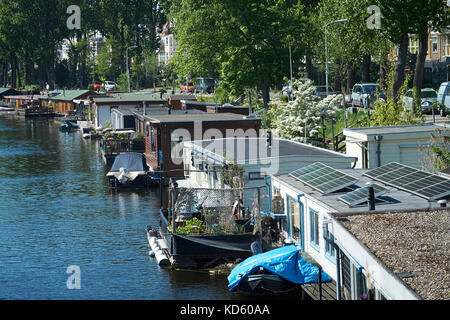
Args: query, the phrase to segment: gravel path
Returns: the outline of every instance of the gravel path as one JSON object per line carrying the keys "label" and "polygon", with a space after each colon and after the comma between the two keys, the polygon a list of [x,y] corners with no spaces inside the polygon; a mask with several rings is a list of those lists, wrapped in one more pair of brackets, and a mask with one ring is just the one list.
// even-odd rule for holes
{"label": "gravel path", "polygon": [[450,300],[450,280],[449,269],[450,257],[449,210],[439,211],[407,213],[396,213],[350,216],[340,221],[352,234],[369,248],[372,253],[376,256],[389,268],[395,273],[404,272],[413,273],[415,277],[401,279],[408,285],[423,299],[430,300]]}

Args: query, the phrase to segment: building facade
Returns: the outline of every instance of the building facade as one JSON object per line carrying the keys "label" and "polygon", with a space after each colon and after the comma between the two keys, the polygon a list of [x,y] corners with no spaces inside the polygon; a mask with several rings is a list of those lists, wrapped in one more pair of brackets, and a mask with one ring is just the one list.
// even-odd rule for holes
{"label": "building facade", "polygon": [[177,46],[176,41],[172,32],[171,31],[171,23],[167,21],[159,35],[161,40],[160,44],[160,48],[158,52],[158,62],[159,66],[167,65],[170,60],[172,59],[175,54]]}

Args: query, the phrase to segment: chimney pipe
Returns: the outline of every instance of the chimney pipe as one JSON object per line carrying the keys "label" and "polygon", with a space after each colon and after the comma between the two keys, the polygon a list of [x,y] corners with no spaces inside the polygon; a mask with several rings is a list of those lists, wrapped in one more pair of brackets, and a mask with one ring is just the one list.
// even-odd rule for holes
{"label": "chimney pipe", "polygon": [[368,199],[369,211],[374,211],[375,209],[375,195],[374,191],[373,184],[372,182],[369,182],[366,184],[368,188]]}
{"label": "chimney pipe", "polygon": [[272,132],[270,131],[268,131],[267,144],[270,149],[272,146]]}

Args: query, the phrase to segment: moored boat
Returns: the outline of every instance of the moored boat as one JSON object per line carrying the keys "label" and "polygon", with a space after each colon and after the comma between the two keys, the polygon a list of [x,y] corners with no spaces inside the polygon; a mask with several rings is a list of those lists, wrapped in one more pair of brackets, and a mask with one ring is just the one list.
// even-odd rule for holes
{"label": "moored boat", "polygon": [[78,124],[74,122],[70,121],[66,121],[60,126],[60,130],[66,132],[70,132],[78,130],[79,128]]}
{"label": "moored boat", "polygon": [[233,269],[228,278],[230,291],[252,296],[285,294],[296,290],[300,284],[314,283],[319,282],[328,282],[332,279],[321,270],[319,278],[319,268],[309,263],[295,245],[289,245],[263,253],[257,254],[245,260]]}
{"label": "moored boat", "polygon": [[136,187],[142,187],[148,185],[148,167],[145,161],[145,158],[142,154],[130,152],[117,155],[111,168],[107,175],[108,179],[109,186],[113,188]]}

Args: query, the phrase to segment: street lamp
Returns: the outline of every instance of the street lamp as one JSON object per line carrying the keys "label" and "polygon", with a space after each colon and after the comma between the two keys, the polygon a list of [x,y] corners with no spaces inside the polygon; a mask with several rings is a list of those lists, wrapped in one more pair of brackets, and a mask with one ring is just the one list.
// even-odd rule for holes
{"label": "street lamp", "polygon": [[325,46],[326,64],[326,93],[327,97],[329,93],[328,86],[328,57],[327,38],[327,27],[332,24],[337,23],[345,22],[349,20],[347,19],[342,19],[338,20],[332,21],[326,24],[325,29]]}
{"label": "street lamp", "polygon": [[289,44],[289,48],[290,62],[290,85],[288,97],[289,102],[291,99],[292,90],[293,86],[293,79],[292,62],[292,53],[291,46],[292,48],[292,43],[290,40]]}
{"label": "street lamp", "polygon": [[128,49],[137,48],[137,46],[131,46],[126,49],[126,64],[127,72],[128,88],[128,92],[130,92],[130,78],[128,62]]}

